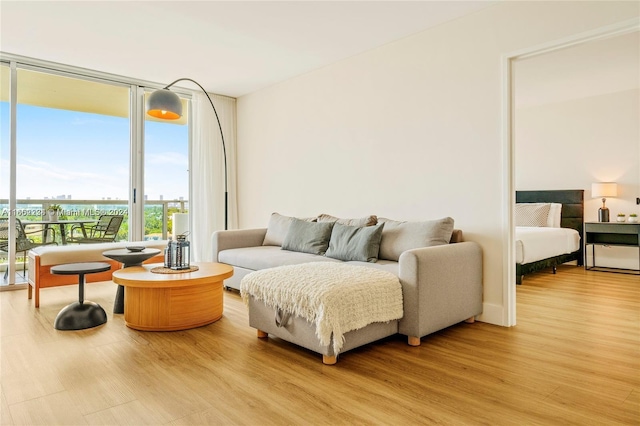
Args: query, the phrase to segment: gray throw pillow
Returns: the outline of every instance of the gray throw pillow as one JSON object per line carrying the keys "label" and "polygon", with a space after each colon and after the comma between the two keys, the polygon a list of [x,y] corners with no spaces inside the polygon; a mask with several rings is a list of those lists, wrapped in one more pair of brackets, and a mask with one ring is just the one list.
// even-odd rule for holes
{"label": "gray throw pillow", "polygon": [[404,251],[417,248],[448,244],[450,242],[453,230],[454,221],[451,217],[441,219],[421,222],[401,222],[388,219],[380,218],[379,221],[384,224],[380,246],[379,259],[398,261],[400,256]]}
{"label": "gray throw pillow", "polygon": [[343,225],[336,223],[333,228],[326,256],[337,259],[347,261],[377,262],[384,223],[378,225],[363,227]]}
{"label": "gray throw pillow", "polygon": [[[277,213],[272,213],[269,222],[264,240],[262,245],[267,246],[267,245],[282,246],[289,229],[290,224],[294,217],[285,216]],[[318,220],[314,217],[312,218],[305,218],[299,220],[309,221],[309,222]]]}
{"label": "gray throw pillow", "polygon": [[360,226],[358,227],[377,225],[377,216],[373,215],[368,216],[361,218],[340,218],[336,217],[326,214],[320,214],[317,219],[318,222],[332,222],[350,226]]}
{"label": "gray throw pillow", "polygon": [[334,224],[327,222],[323,223],[313,222],[308,222],[300,219],[292,218],[287,235],[282,245],[282,249],[293,251],[320,255],[324,255],[328,247],[332,229]]}

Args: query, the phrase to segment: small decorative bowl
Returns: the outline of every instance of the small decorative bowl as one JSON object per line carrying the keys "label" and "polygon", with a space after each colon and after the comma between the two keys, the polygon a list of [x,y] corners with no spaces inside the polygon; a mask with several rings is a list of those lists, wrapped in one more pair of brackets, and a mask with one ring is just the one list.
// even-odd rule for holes
{"label": "small decorative bowl", "polygon": [[131,252],[139,252],[143,251],[146,247],[142,246],[129,246],[125,248]]}

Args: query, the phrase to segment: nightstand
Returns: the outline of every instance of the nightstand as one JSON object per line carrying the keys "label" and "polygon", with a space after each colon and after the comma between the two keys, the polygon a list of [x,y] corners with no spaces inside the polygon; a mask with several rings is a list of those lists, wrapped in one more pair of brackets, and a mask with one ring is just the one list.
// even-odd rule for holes
{"label": "nightstand", "polygon": [[[598,270],[612,272],[620,272],[640,274],[640,223],[594,222],[586,222],[584,226],[585,239],[584,258],[585,269],[590,270]],[[639,269],[627,269],[600,267],[596,266],[595,251],[595,245],[612,246],[620,246],[637,247],[639,250]],[[588,268],[588,247],[590,244],[592,248],[592,266]]]}

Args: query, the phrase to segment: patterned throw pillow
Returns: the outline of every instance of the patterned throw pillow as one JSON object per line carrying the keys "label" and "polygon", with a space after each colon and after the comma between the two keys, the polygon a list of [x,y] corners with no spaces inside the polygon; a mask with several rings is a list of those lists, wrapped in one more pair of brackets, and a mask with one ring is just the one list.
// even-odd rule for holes
{"label": "patterned throw pillow", "polygon": [[550,203],[517,203],[515,206],[515,226],[530,227],[546,227],[550,209]]}

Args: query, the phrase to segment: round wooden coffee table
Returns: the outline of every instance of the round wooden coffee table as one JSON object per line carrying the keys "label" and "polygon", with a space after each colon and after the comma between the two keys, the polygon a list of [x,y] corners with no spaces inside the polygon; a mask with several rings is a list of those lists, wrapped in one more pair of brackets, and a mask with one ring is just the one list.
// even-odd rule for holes
{"label": "round wooden coffee table", "polygon": [[223,280],[233,276],[233,268],[225,264],[210,262],[197,262],[191,264],[199,267],[199,271],[166,274],[150,272],[152,268],[164,266],[160,264],[150,264],[125,268],[113,272],[113,281],[125,287],[124,321],[127,326],[134,329],[146,331],[171,331],[188,329],[203,326],[214,322],[221,318],[223,310]]}
{"label": "round wooden coffee table", "polygon": [[[122,268],[125,268],[133,266],[141,266],[143,262],[161,253],[160,249],[150,248],[145,248],[142,250],[133,251],[125,248],[106,251],[102,253],[103,256],[117,261],[123,264]],[[121,285],[118,286],[114,303],[113,313],[118,314],[124,314],[124,287]]]}

